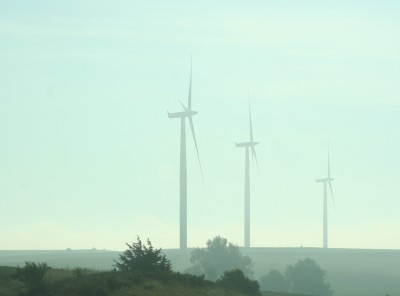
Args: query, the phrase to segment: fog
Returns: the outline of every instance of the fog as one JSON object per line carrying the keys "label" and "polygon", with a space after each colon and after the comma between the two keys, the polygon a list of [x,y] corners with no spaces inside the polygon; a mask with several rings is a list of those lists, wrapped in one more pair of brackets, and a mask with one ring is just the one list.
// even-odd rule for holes
{"label": "fog", "polygon": [[244,150],[235,148],[235,142],[249,141],[248,99],[251,101],[253,130],[259,169],[250,156],[251,195],[250,199],[251,247],[321,247],[323,243],[323,186],[314,180],[327,177],[328,147],[330,151],[330,165],[336,210],[328,194],[329,248],[398,249],[400,245],[398,212],[399,140],[399,40],[396,36],[400,28],[398,4],[392,2],[344,1],[328,4],[306,1],[301,4],[255,2],[250,5],[227,2],[182,3],[178,1],[163,3],[94,1],[78,2],[27,1],[2,3],[0,11],[1,60],[0,117],[0,193],[2,204],[0,211],[0,250],[91,248],[120,250],[137,235],[150,238],[156,246],[179,248],[180,125],[178,120],[168,120],[167,112],[183,112],[179,100],[186,104],[189,85],[191,58],[193,62],[192,107],[198,113],[193,119],[204,178],[203,182],[188,121],[186,126],[187,148],[187,247],[204,246],[207,239],[220,234],[240,246],[244,246]]}

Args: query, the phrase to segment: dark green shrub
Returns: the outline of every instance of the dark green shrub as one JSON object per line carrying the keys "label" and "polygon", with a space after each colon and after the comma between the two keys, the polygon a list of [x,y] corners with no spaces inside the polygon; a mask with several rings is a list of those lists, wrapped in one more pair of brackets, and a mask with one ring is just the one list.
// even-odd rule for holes
{"label": "dark green shrub", "polygon": [[243,273],[240,269],[235,269],[230,271],[225,272],[221,278],[216,281],[217,285],[219,285],[225,288],[237,291],[242,293],[246,295],[252,295],[256,296],[261,295],[258,282],[247,277]]}
{"label": "dark green shrub", "polygon": [[333,291],[330,286],[331,285],[325,281],[326,273],[314,260],[308,258],[303,260],[299,260],[296,264],[288,266],[285,271],[285,275],[287,280],[289,284],[289,292],[294,293],[313,295],[328,296],[333,296]]}
{"label": "dark green shrub", "polygon": [[95,272],[87,270],[85,273],[79,276],[69,277],[63,279],[56,282],[52,283],[51,287],[52,295],[73,296],[101,296],[108,295],[114,291],[126,286],[130,286],[135,280],[134,275],[114,272]]}
{"label": "dark green shrub", "polygon": [[28,291],[25,295],[45,295],[47,290],[47,285],[44,279],[45,273],[51,268],[45,263],[38,263],[26,261],[24,267],[18,267],[16,273],[16,279],[17,279],[23,282],[27,285]]}
{"label": "dark green shrub", "polygon": [[283,274],[276,270],[271,270],[268,274],[261,277],[258,282],[259,282],[262,291],[267,291],[284,292],[288,292],[289,287],[289,283],[288,281]]}
{"label": "dark green shrub", "polygon": [[142,273],[147,275],[151,275],[163,273],[168,273],[172,272],[172,266],[170,262],[161,251],[161,249],[155,249],[148,238],[147,242],[147,246],[143,244],[139,237],[137,237],[137,242],[130,244],[126,243],[128,249],[119,255],[120,259],[120,262],[115,261],[117,269],[124,272],[135,272]]}
{"label": "dark green shrub", "polygon": [[164,280],[172,284],[177,283],[181,283],[188,286],[193,287],[201,287],[206,286],[211,284],[212,282],[208,281],[204,279],[204,275],[198,276],[190,274],[184,273],[184,274],[177,272],[173,272],[175,273],[167,274]]}

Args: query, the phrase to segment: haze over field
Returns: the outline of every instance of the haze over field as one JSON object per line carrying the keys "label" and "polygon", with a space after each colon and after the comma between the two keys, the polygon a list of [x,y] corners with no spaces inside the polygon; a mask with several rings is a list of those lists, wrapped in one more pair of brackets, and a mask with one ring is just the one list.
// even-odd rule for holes
{"label": "haze over field", "polygon": [[322,207],[323,185],[316,183],[315,178],[326,178],[328,143],[331,151],[331,168],[337,213],[329,199],[329,246],[335,248],[400,248],[399,190],[400,112],[400,3],[393,1],[338,1],[328,4],[307,0],[293,5],[292,1],[239,3],[230,1],[214,2],[154,1],[150,4],[137,1],[1,1],[0,6],[0,134],[2,141],[0,147],[0,249],[42,249],[91,248],[120,250],[125,248],[124,242],[134,240],[137,234],[164,248],[179,247],[179,121],[168,119],[167,112],[181,111],[178,100],[187,101],[191,55],[193,59],[193,109],[199,112],[195,119],[196,136],[205,179],[203,184],[191,135],[187,133],[188,185],[188,247],[204,246],[207,239],[219,234],[243,246],[243,199],[244,161],[243,150],[235,148],[235,142],[248,141],[247,91],[250,90],[254,138],[258,141],[257,154],[260,170],[251,164],[251,219],[252,247],[318,247],[322,245]]}

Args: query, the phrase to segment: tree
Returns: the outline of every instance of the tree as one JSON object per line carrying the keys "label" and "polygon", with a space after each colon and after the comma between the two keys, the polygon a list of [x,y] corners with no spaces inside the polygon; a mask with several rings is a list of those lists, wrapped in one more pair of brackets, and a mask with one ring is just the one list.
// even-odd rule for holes
{"label": "tree", "polygon": [[285,271],[285,275],[287,280],[289,284],[289,292],[303,294],[323,296],[333,296],[333,291],[331,288],[329,283],[325,282],[325,277],[326,273],[321,268],[315,261],[309,258],[303,260],[299,260],[296,264],[288,266]]}
{"label": "tree", "polygon": [[265,275],[259,279],[259,283],[261,288],[261,290],[265,291],[284,292],[288,292],[288,282],[284,275],[280,272],[277,270],[272,270],[266,275]]}
{"label": "tree", "polygon": [[222,286],[225,288],[233,290],[238,291],[246,295],[255,295],[253,296],[261,295],[259,286],[258,282],[249,278],[244,275],[242,271],[238,269],[235,269],[230,271],[226,271],[222,277],[216,281],[217,284]]}
{"label": "tree", "polygon": [[216,280],[226,271],[234,269],[241,269],[246,276],[251,276],[253,275],[251,259],[247,256],[242,256],[237,245],[230,243],[224,238],[220,236],[217,236],[207,241],[207,248],[197,248],[191,252],[190,262],[194,265],[185,272],[199,275],[204,274],[206,279],[211,280]]}
{"label": "tree", "polygon": [[45,294],[46,290],[46,283],[44,279],[45,273],[51,268],[45,263],[38,263],[27,261],[26,260],[25,265],[23,268],[17,267],[16,278],[26,283],[27,287],[28,287],[29,291],[27,295]]}
{"label": "tree", "polygon": [[120,262],[115,261],[115,265],[119,271],[138,272],[146,274],[167,273],[172,272],[172,266],[170,262],[161,251],[163,249],[155,249],[148,238],[147,242],[147,246],[143,244],[138,235],[137,242],[132,244],[126,243],[128,249],[119,255],[120,259]]}

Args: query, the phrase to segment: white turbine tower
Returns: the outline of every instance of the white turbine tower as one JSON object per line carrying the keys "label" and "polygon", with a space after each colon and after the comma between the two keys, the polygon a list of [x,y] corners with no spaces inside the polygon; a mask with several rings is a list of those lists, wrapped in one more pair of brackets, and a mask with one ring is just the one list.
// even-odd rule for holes
{"label": "white turbine tower", "polygon": [[186,149],[186,118],[188,118],[190,125],[200,167],[201,174],[203,178],[203,175],[200,160],[197,144],[193,123],[192,117],[198,113],[198,112],[192,110],[191,105],[191,97],[192,75],[192,63],[191,68],[189,88],[188,97],[188,103],[187,107],[180,101],[179,101],[182,106],[184,110],[183,112],[168,113],[169,118],[181,118],[181,127],[180,150],[180,249],[187,249],[187,172]]}
{"label": "white turbine tower", "polygon": [[250,248],[250,180],[249,159],[249,148],[251,148],[253,158],[256,162],[258,167],[257,157],[254,146],[259,144],[253,140],[252,122],[251,118],[250,101],[249,104],[249,108],[250,130],[250,141],[248,142],[236,143],[236,147],[245,147],[245,171],[244,206],[244,246]]}
{"label": "white turbine tower", "polygon": [[327,178],[317,179],[316,180],[317,183],[324,183],[324,190],[323,211],[323,248],[328,248],[328,218],[327,191],[327,187],[329,184],[329,187],[333,203],[336,209],[335,202],[332,187],[331,181],[335,179],[331,178],[330,171],[330,163],[329,150],[328,153],[328,171]]}

